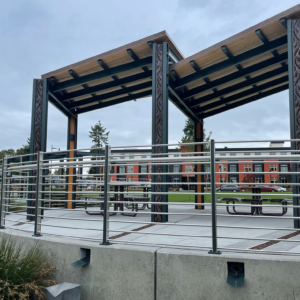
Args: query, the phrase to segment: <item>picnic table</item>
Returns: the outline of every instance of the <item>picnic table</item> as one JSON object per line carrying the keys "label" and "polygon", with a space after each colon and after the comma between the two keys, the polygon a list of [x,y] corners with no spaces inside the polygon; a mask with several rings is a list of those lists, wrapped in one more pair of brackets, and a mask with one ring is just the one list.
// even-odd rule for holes
{"label": "picnic table", "polygon": [[[253,188],[252,189],[252,194],[258,194],[256,195],[252,195],[251,199],[236,197],[221,197],[217,198],[217,201],[226,201],[227,207],[226,205],[226,209],[229,214],[236,215],[253,215],[276,216],[282,216],[286,214],[287,212],[287,203],[290,202],[290,199],[278,198],[274,199],[266,198],[261,198],[260,188],[256,187],[255,187]],[[269,213],[263,212],[263,205],[262,207],[263,202],[267,202],[280,203],[282,204],[282,211],[279,213]],[[246,203],[251,204],[250,211],[238,211],[237,212],[235,203]],[[230,211],[230,207],[232,207],[232,211]],[[232,206],[228,205],[232,203]]]}
{"label": "picnic table", "polygon": [[[114,187],[114,196],[110,197],[110,201],[115,201],[114,206],[114,210],[108,214],[111,216],[116,215],[119,211],[122,215],[135,217],[138,213],[133,213],[146,208],[146,205],[149,209],[149,206],[145,203],[150,202],[149,196],[148,198],[148,193],[150,189],[149,187],[145,186],[145,182],[131,182],[130,185],[137,186],[137,185],[143,187],[143,196],[125,195],[124,190],[125,186],[128,186],[128,182],[118,181],[114,181],[109,184]],[[87,214],[92,215],[103,215],[104,205],[104,195],[100,195],[99,197],[90,197],[85,199],[85,210]],[[87,205],[89,201],[100,201],[100,212],[88,211],[87,209]],[[132,214],[124,211],[124,207],[132,210]],[[139,204],[134,202],[146,202],[139,208]],[[126,200],[128,203],[123,204]],[[122,192],[119,195],[118,192]],[[115,203],[119,201],[121,203]]]}

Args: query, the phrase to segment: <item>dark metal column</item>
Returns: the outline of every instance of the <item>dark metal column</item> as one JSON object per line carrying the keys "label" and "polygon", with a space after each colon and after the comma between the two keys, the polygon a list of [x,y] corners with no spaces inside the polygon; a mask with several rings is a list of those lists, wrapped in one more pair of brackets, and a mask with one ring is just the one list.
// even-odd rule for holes
{"label": "dark metal column", "polygon": [[[31,128],[30,145],[30,153],[36,153],[39,151],[45,152],[47,148],[47,132],[48,110],[48,83],[46,79],[34,79],[33,84],[32,112]],[[36,178],[29,178],[29,183],[34,185],[29,185],[28,190],[34,192],[27,195],[29,199],[36,199],[35,188]],[[27,200],[27,206],[35,207],[35,200]],[[28,214],[35,214],[35,208],[28,208],[27,211]],[[29,176],[36,176],[36,170],[29,172]],[[36,155],[30,156],[30,160],[35,160],[37,159]],[[34,216],[26,218],[30,220],[34,220]]]}
{"label": "dark metal column", "polygon": [[[168,72],[169,68],[168,61],[168,44],[164,42],[163,44],[153,44],[152,76],[152,144],[168,144],[168,87],[169,81]],[[154,157],[168,156],[163,154],[168,152],[168,146],[159,146],[151,148],[153,154],[161,153],[161,156],[152,156]],[[151,214],[151,222],[168,222],[168,215],[159,215]],[[168,195],[154,194],[156,195],[152,195],[152,202],[168,202]],[[157,183],[167,183],[167,175],[152,175],[152,182]],[[167,185],[152,185],[152,191],[158,193],[162,192],[165,193],[169,190]],[[152,172],[159,173],[167,173],[169,168],[165,165],[152,166]],[[152,206],[152,212],[168,212],[168,206],[160,204]]]}
{"label": "dark metal column", "polygon": [[[300,139],[300,69],[299,65],[300,57],[300,20],[288,20],[288,53],[289,75],[289,87],[290,121],[290,133],[291,139]],[[300,142],[291,142],[291,150],[300,150]],[[292,183],[300,183],[300,175],[295,175],[295,173],[292,177]],[[292,164],[292,172],[300,171],[300,164]],[[300,194],[300,186],[293,185],[293,194]],[[293,197],[293,205],[299,205],[300,201],[300,197]],[[293,215],[298,218],[300,214],[298,208],[293,208]],[[294,221],[294,228],[300,228],[300,223],[298,219]],[[295,151],[291,153],[296,154]]]}
{"label": "dark metal column", "polygon": [[[194,124],[194,138],[195,142],[203,142],[203,122],[195,121]],[[198,193],[203,193],[204,191],[204,185],[198,185],[197,183],[204,183],[204,175],[202,174],[196,174],[195,178],[196,180],[195,181],[196,185],[195,186],[195,191]],[[196,195],[195,198],[195,203],[204,203],[204,195]],[[195,171],[198,172],[204,172],[204,165],[195,164]],[[204,146],[202,145],[195,145],[194,147],[194,151],[197,152],[203,152],[204,150]],[[195,205],[195,209],[204,209],[204,205]],[[199,155],[203,155],[201,154],[196,154]]]}
{"label": "dark metal column", "polygon": [[[73,192],[71,193],[67,193],[66,196],[66,200],[70,200],[66,204],[66,208],[71,209],[76,207],[76,203],[71,201],[77,199],[76,198],[76,187],[77,186],[72,183],[76,183],[76,168],[74,167],[72,168],[67,168],[67,175],[75,175],[73,176],[67,176],[66,182],[70,184],[66,186],[66,192]],[[70,150],[77,149],[78,124],[78,117],[76,116],[69,116],[68,119],[68,125],[67,146],[67,150]],[[72,158],[77,156],[75,151],[72,151],[68,152],[68,158]],[[69,162],[74,160],[68,160]]]}

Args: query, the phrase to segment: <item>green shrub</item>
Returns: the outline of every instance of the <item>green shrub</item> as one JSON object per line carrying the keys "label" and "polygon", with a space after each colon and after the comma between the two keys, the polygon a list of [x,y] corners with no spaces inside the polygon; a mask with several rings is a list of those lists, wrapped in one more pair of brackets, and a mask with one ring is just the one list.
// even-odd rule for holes
{"label": "green shrub", "polygon": [[51,267],[47,260],[47,256],[42,247],[40,242],[35,243],[31,248],[26,248],[21,244],[19,240],[8,237],[3,235],[0,239],[0,299],[11,300],[19,300],[36,299],[41,300],[46,299],[45,288],[52,285],[57,284],[57,282],[50,277],[56,270],[55,268]]}

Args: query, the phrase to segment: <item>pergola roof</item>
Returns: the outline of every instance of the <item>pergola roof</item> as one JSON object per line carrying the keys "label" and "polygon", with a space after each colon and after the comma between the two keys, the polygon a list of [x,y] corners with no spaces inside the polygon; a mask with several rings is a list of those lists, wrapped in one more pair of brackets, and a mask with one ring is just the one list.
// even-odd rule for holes
{"label": "pergola roof", "polygon": [[74,64],[43,75],[43,79],[47,78],[50,82],[50,101],[63,111],[70,111],[77,114],[140,98],[150,96],[152,92],[151,78],[152,74],[152,54],[151,43],[158,43],[167,42],[172,50],[174,58],[170,64],[170,77],[169,96],[172,102],[188,116],[195,120],[205,118],[282,91],[288,88],[287,19],[300,18],[300,4],[292,8],[264,21],[185,59],[165,31],[156,34]]}
{"label": "pergola roof", "polygon": [[184,58],[181,53],[166,32],[163,31],[134,42],[87,59],[79,62],[42,75],[42,79],[48,79],[50,83],[50,101],[61,110],[65,113],[69,111],[78,114],[128,101],[150,96],[152,92],[152,83],[151,79],[152,75],[152,43],[160,43],[167,42],[172,47],[174,58],[177,61]]}

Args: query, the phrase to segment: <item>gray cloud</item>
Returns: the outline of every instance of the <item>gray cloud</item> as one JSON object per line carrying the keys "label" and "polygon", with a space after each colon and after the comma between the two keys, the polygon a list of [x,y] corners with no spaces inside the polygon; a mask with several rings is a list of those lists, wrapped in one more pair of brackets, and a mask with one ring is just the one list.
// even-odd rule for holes
{"label": "gray cloud", "polygon": [[[32,80],[47,72],[103,52],[163,30],[167,31],[186,57],[191,55],[292,6],[298,4],[296,0],[278,1],[258,1],[219,0],[139,1],[135,0],[123,1],[100,1],[96,0],[84,1],[59,0],[47,1],[22,0],[18,1],[3,1],[0,13],[0,34],[1,38],[0,59],[1,70],[0,79],[1,92],[0,105],[0,148],[17,148],[25,143],[30,131],[32,91]],[[206,131],[213,131],[213,137],[218,140],[272,139],[289,137],[288,93],[284,92],[207,119],[205,123]],[[79,148],[91,147],[91,142],[88,137],[88,131],[99,119],[110,132],[110,145],[129,145],[151,143],[151,98],[146,98],[81,115],[79,119]],[[66,148],[67,119],[58,111],[49,104],[48,150],[52,146]],[[181,137],[185,119],[184,115],[170,103],[169,112],[169,142],[177,142]]]}

